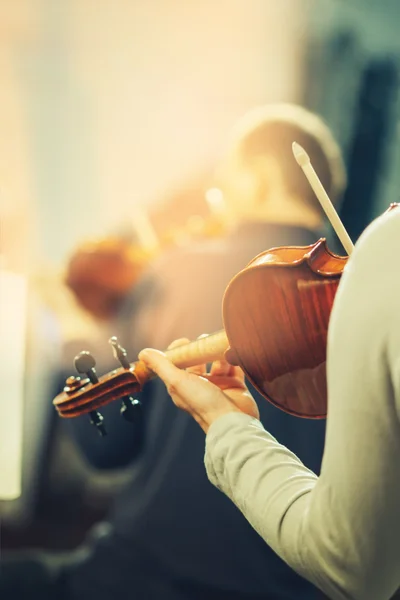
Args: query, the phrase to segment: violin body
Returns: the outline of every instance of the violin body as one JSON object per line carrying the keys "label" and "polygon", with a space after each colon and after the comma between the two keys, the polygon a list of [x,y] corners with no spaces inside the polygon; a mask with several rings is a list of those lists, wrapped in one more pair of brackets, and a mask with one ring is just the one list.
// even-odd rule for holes
{"label": "violin body", "polygon": [[[232,350],[227,353],[228,360],[242,367],[250,381],[259,392],[274,405],[288,413],[296,416],[316,419],[327,417],[327,392],[326,369],[327,339],[330,314],[340,279],[349,258],[338,256],[328,250],[325,238],[321,239],[309,247],[282,247],[269,250],[261,254],[251,261],[248,266],[233,278],[224,294],[223,307],[224,327]],[[399,203],[392,203],[385,213],[398,208]]]}
{"label": "violin body", "polygon": [[306,247],[275,248],[259,255],[245,269],[235,276],[226,290],[223,302],[223,313],[225,330],[232,350],[227,353],[228,360],[241,366],[254,387],[265,397],[276,406],[291,414],[309,418],[324,418],[327,410],[326,359],[327,333],[330,313],[341,275],[349,257],[333,255],[327,248],[325,239],[321,239],[313,245]]}

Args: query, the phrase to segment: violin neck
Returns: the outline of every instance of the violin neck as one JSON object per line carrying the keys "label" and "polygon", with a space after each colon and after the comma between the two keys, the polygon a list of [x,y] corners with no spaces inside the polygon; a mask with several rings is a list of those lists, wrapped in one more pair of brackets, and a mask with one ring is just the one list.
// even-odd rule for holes
{"label": "violin neck", "polygon": [[200,338],[187,344],[168,350],[165,353],[169,360],[178,367],[185,368],[211,362],[215,360],[219,360],[224,358],[224,352],[228,349],[229,345],[228,339],[224,330],[217,332]]}

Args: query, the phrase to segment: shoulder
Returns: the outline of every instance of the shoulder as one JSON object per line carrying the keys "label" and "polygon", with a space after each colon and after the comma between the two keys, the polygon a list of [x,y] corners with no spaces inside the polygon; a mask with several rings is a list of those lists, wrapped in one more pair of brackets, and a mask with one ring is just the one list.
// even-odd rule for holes
{"label": "shoulder", "polygon": [[379,277],[383,275],[387,272],[387,266],[396,265],[400,256],[400,207],[384,214],[373,221],[366,229],[360,237],[356,245],[352,256],[346,269],[346,273],[350,271],[364,275],[369,273]]}
{"label": "shoulder", "polygon": [[398,263],[400,256],[400,208],[383,215],[374,221],[364,232],[359,239],[347,264],[340,283],[334,303],[329,330],[331,340],[339,335],[342,339],[351,334],[367,343],[367,338],[378,340],[383,340],[387,338],[393,323],[393,315],[398,312],[398,308],[400,301],[400,281]]}
{"label": "shoulder", "polygon": [[353,252],[346,265],[338,292],[340,298],[349,288],[359,298],[364,295],[365,301],[380,297],[390,283],[400,279],[397,275],[398,271],[398,261],[400,257],[400,208],[384,214],[373,221],[362,234],[356,244]]}

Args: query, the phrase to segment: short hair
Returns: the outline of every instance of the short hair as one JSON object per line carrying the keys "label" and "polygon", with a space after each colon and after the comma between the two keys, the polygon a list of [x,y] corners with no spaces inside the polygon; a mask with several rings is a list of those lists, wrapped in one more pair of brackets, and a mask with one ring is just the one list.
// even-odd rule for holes
{"label": "short hair", "polygon": [[267,155],[275,157],[281,167],[285,183],[288,191],[300,196],[310,205],[321,213],[322,209],[309,183],[294,157],[292,151],[292,144],[295,140],[304,148],[310,157],[313,166],[316,172],[333,203],[337,204],[340,200],[346,185],[346,173],[341,151],[330,129],[319,116],[298,105],[282,103],[260,106],[248,112],[238,123],[233,132],[233,148],[239,159],[246,163],[258,157]]}

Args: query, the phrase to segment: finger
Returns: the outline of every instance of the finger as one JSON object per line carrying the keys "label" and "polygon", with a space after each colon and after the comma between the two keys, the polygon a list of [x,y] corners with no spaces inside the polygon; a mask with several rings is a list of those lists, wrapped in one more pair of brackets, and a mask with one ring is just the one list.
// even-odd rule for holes
{"label": "finger", "polygon": [[231,390],[235,389],[246,390],[247,388],[243,379],[235,376],[229,375],[215,375],[207,374],[202,377],[215,385],[223,391],[226,390]]}
{"label": "finger", "polygon": [[189,367],[186,370],[191,373],[201,376],[203,376],[207,374],[207,365],[205,364]]}
{"label": "finger", "polygon": [[231,376],[235,375],[235,368],[225,360],[218,360],[213,362],[212,367],[211,365],[210,375],[215,376]]}
{"label": "finger", "polygon": [[180,338],[175,340],[168,346],[168,350],[171,349],[184,345],[189,343],[191,341],[187,338]]}
{"label": "finger", "polygon": [[246,374],[241,367],[237,366],[234,366],[231,374],[236,378],[242,381],[244,386],[245,385],[246,385],[245,381],[246,377]]}
{"label": "finger", "polygon": [[233,366],[226,362],[227,361],[221,360],[223,361],[215,361],[212,366],[210,373],[211,375],[216,376],[229,377],[234,378],[239,381],[245,386],[245,374],[241,367],[237,366]]}
{"label": "finger", "polygon": [[[203,364],[202,364],[187,368],[187,371],[200,376],[207,374],[207,364],[205,363]],[[208,337],[208,334],[203,333],[197,337],[197,341],[203,338]]]}
{"label": "finger", "polygon": [[164,382],[168,386],[175,387],[178,382],[185,376],[185,372],[178,368],[166,357],[164,353],[153,349],[144,349],[139,354],[139,359],[145,363],[147,367],[156,373]]}

